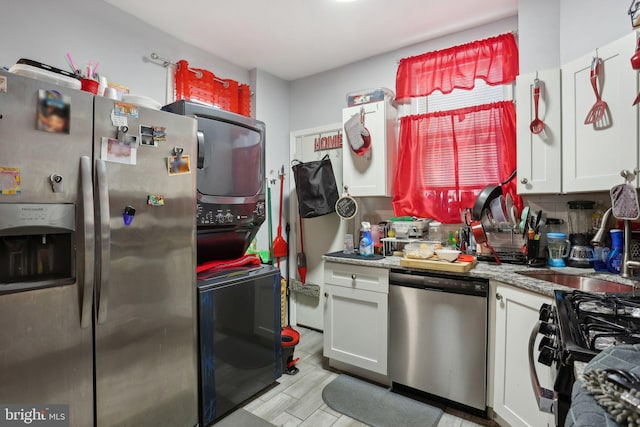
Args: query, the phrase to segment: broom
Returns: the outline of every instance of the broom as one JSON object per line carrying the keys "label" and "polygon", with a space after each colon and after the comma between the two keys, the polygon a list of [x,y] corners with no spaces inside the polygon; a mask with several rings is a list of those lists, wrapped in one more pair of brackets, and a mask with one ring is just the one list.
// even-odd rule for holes
{"label": "broom", "polygon": [[288,247],[287,243],[282,236],[283,193],[284,189],[284,167],[283,165],[280,174],[280,193],[279,216],[279,223],[277,231],[277,235],[273,242],[273,254],[275,258],[278,258],[278,267],[280,263],[279,258],[284,257],[288,254]]}

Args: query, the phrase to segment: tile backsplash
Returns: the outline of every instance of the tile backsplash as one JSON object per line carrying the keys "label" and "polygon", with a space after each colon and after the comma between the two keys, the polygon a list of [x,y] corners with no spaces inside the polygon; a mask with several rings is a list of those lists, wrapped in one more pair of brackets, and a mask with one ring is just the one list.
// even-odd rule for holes
{"label": "tile backsplash", "polygon": [[[611,206],[611,199],[608,191],[606,192],[583,193],[577,194],[543,195],[527,196],[523,198],[524,203],[529,206],[532,214],[542,210],[547,217],[563,219],[565,222],[565,227],[568,220],[568,201],[585,200],[595,201],[595,209],[601,208],[603,212]],[[565,229],[564,231],[569,231]]]}

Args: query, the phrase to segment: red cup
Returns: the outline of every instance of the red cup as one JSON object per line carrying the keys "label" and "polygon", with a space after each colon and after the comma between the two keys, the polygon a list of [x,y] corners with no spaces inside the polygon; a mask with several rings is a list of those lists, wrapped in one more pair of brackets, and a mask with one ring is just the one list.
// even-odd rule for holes
{"label": "red cup", "polygon": [[81,89],[84,91],[90,92],[91,93],[96,94],[98,93],[99,83],[98,81],[90,79],[81,79]]}

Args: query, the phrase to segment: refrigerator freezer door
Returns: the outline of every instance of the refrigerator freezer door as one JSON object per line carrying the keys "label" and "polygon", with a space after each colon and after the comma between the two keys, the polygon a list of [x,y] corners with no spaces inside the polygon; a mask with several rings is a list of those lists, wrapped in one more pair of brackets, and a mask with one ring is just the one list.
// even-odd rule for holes
{"label": "refrigerator freezer door", "polygon": [[[103,138],[117,138],[116,129],[112,120],[114,101],[106,98],[95,97],[94,148],[97,163],[96,200],[108,200],[108,210],[98,204],[97,229],[101,229],[97,245],[102,253],[95,256],[104,262],[99,268],[96,289],[96,417],[98,425],[115,425],[156,426],[161,425],[192,426],[197,424],[196,324],[195,317],[195,193],[196,119],[144,108],[120,109],[129,116],[117,116],[118,120],[127,120],[128,133],[119,135],[123,141],[104,142]],[[188,173],[184,162],[170,171],[172,164],[169,158],[181,150],[181,160],[189,158],[192,171]],[[130,136],[138,137],[136,144]],[[110,218],[103,218],[107,211]]]}
{"label": "refrigerator freezer door", "polygon": [[[91,312],[90,295],[84,292],[84,251],[87,245],[93,247],[92,239],[93,227],[92,220],[83,221],[85,212],[82,206],[86,200],[80,196],[80,157],[92,155],[92,96],[87,93],[50,84],[0,71],[0,79],[5,80],[5,90],[0,92],[0,204],[22,204],[31,208],[22,219],[31,226],[4,232],[32,236],[49,230],[44,224],[36,225],[45,215],[38,215],[53,206],[71,206],[78,223],[72,235],[74,250],[70,248],[70,257],[60,257],[71,264],[72,277],[59,285],[50,283],[48,287],[27,284],[18,292],[4,292],[0,283],[0,402],[26,404],[68,404],[71,426],[85,426],[93,424],[93,378],[92,333],[90,318],[85,318],[85,327],[81,326],[82,296],[88,295],[86,307]],[[69,133],[37,130],[38,111],[46,91],[56,91],[68,108]],[[54,191],[50,177],[55,174],[61,177],[63,186]],[[20,178],[18,192],[10,181],[15,176]],[[37,204],[46,204],[40,212]]]}

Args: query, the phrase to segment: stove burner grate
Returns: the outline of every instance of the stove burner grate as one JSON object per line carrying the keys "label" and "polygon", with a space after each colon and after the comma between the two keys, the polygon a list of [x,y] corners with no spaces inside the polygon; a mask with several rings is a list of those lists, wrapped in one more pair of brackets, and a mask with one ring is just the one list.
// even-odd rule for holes
{"label": "stove burner grate", "polygon": [[571,328],[578,331],[577,336],[572,337],[576,345],[595,351],[600,351],[612,345],[629,344],[640,344],[640,298],[632,296],[620,295],[598,295],[575,291],[567,297],[570,303],[569,309],[573,311],[571,321],[578,324],[578,328]]}

